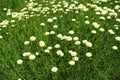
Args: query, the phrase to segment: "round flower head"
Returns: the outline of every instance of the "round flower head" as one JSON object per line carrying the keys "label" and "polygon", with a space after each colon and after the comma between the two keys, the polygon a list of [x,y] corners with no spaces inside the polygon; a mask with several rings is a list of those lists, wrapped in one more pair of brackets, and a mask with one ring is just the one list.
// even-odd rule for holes
{"label": "round flower head", "polygon": [[24,44],[24,45],[28,45],[30,42],[29,41],[25,41]]}
{"label": "round flower head", "polygon": [[116,46],[111,47],[114,49],[112,50],[117,50],[119,48]]}
{"label": "round flower head", "polygon": [[71,54],[73,51],[71,50],[67,51]]}
{"label": "round flower head", "polygon": [[23,60],[19,59],[18,61],[17,59],[17,64],[21,65],[23,62]]}
{"label": "round flower head", "polygon": [[87,40],[83,40],[82,43],[86,44],[88,41]]}
{"label": "round flower head", "polygon": [[68,33],[72,35],[72,34],[76,33],[72,30],[71,29]]}
{"label": "round flower head", "polygon": [[89,21],[85,21],[85,24],[90,24],[90,22]]}
{"label": "round flower head", "polygon": [[44,41],[40,41],[39,44],[40,47],[44,47],[45,46],[45,42]]}
{"label": "round flower head", "polygon": [[115,40],[120,41],[120,36],[116,36],[115,39]]}
{"label": "round flower head", "polygon": [[67,36],[65,35],[60,39],[62,40],[67,39]]}
{"label": "round flower head", "polygon": [[71,21],[75,22],[77,20],[75,19],[71,19]]}
{"label": "round flower head", "polygon": [[35,41],[36,39],[36,37],[35,36],[31,36],[30,39],[30,41]]}
{"label": "round flower head", "polygon": [[73,40],[76,41],[80,39],[78,37],[74,37]]}
{"label": "round flower head", "polygon": [[45,32],[45,34],[46,36],[50,34],[50,32]]}
{"label": "round flower head", "polygon": [[63,37],[62,34],[58,34],[57,37],[58,38],[62,39],[61,38]]}
{"label": "round flower head", "polygon": [[44,52],[46,53],[50,53],[50,50],[49,49],[45,49]]}
{"label": "round flower head", "polygon": [[88,47],[92,47],[92,43],[90,42],[86,42],[86,46]]}
{"label": "round flower head", "polygon": [[104,32],[105,31],[104,28],[100,28],[99,31]]}
{"label": "round flower head", "polygon": [[54,17],[51,19],[56,20],[57,20],[57,17]]}
{"label": "round flower head", "polygon": [[19,80],[23,80],[20,78],[16,79]]}
{"label": "round flower head", "polygon": [[97,15],[98,15],[102,14],[99,12],[94,13]]}
{"label": "round flower head", "polygon": [[32,54],[29,52],[24,52],[23,55],[23,57],[30,56]]}
{"label": "round flower head", "polygon": [[92,57],[92,53],[91,52],[87,52],[86,55],[88,57]]}
{"label": "round flower head", "polygon": [[35,55],[38,56],[39,54],[39,52],[36,52]]}
{"label": "round flower head", "polygon": [[53,19],[50,18],[46,20],[51,23],[52,21],[53,23]]}
{"label": "round flower head", "polygon": [[33,54],[32,54],[29,56],[29,60],[33,60],[37,57]]}
{"label": "round flower head", "polygon": [[110,29],[107,31],[111,34],[115,34],[115,32],[111,29]]}
{"label": "round flower head", "polygon": [[50,34],[55,34],[55,31],[50,31]]}
{"label": "round flower head", "polygon": [[53,28],[58,28],[58,25],[54,25]]}
{"label": "round flower head", "polygon": [[45,23],[42,23],[39,25],[44,26],[45,26]]}
{"label": "round flower head", "polygon": [[97,22],[93,22],[92,24],[95,28],[99,28],[100,26]]}
{"label": "round flower head", "polygon": [[105,17],[100,17],[101,20],[105,20]]}
{"label": "round flower head", "polygon": [[90,18],[87,16],[85,16],[85,18]]}
{"label": "round flower head", "polygon": [[69,60],[69,65],[75,65],[75,61],[71,60],[70,62]]}
{"label": "round flower head", "polygon": [[75,44],[76,45],[80,45],[81,42],[80,41],[76,41]]}
{"label": "round flower head", "polygon": [[49,46],[48,47],[47,49],[52,50],[53,47]]}
{"label": "round flower head", "polygon": [[53,47],[58,48],[60,48],[60,46],[61,45],[57,44]]}
{"label": "round flower head", "polygon": [[56,54],[61,57],[65,56],[64,55],[64,54],[61,50],[57,50]]}
{"label": "round flower head", "polygon": [[72,58],[74,61],[78,61],[80,59],[76,56]]}
{"label": "round flower head", "polygon": [[96,30],[92,30],[91,32],[92,34],[96,34]]}
{"label": "round flower head", "polygon": [[53,72],[57,72],[58,70],[58,68],[56,67],[52,67],[51,70]]}
{"label": "round flower head", "polygon": [[68,41],[72,41],[72,37],[71,36],[67,36],[65,39]]}
{"label": "round flower head", "polygon": [[77,56],[77,52],[73,51],[69,54],[71,54],[71,56]]}
{"label": "round flower head", "polygon": [[0,39],[4,38],[2,37],[4,36],[0,35]]}

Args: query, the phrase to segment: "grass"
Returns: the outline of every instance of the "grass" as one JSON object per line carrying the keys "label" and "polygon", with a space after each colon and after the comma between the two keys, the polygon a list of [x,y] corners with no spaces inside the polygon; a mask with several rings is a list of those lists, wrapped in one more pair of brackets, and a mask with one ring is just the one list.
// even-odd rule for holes
{"label": "grass", "polygon": [[[87,2],[93,4],[93,1],[87,0],[86,1],[82,0],[78,0],[79,4],[82,4],[89,8],[89,11],[85,12],[81,10],[78,14],[73,10],[69,12],[66,14],[62,12],[52,13],[52,11],[47,11],[51,13],[49,14],[45,17],[44,14],[36,12],[32,11],[28,11],[30,15],[34,12],[35,16],[28,19],[21,20],[15,19],[9,16],[6,16],[6,11],[3,10],[3,8],[8,8],[12,9],[12,12],[20,12],[21,9],[25,7],[26,7],[27,2],[26,4],[24,0],[0,0],[0,12],[0,21],[7,20],[12,21],[10,20],[15,20],[15,22],[10,24],[5,28],[0,27],[1,30],[0,33],[3,37],[0,41],[0,80],[18,80],[16,79],[20,78],[23,80],[119,80],[120,78],[120,42],[115,40],[115,37],[120,35],[120,29],[115,29],[115,25],[116,25],[120,26],[119,22],[116,21],[116,18],[113,17],[112,19],[101,20],[99,19],[100,15],[96,15],[94,9],[87,6]],[[74,30],[76,34],[70,36],[74,37],[78,36],[81,42],[80,46],[75,46],[73,41],[69,42],[70,41],[62,40],[62,41],[57,38],[56,39],[57,34],[69,35],[68,32],[70,30]],[[63,57],[58,57],[56,54],[57,49],[52,49],[49,54],[45,53],[44,50],[45,49],[49,46],[53,46],[58,43],[61,45],[61,49],[65,53]],[[68,61],[70,61],[72,57],[69,55],[68,50],[73,50],[77,52],[77,56],[79,57],[79,61],[75,63],[74,67],[70,65],[69,66]],[[30,61],[27,57],[23,57],[22,54],[27,51],[31,52],[33,54],[37,51],[40,53],[39,56],[36,56],[36,60]],[[120,3],[115,3],[111,0],[110,2],[98,4],[96,3],[99,7],[107,7],[113,9],[113,6],[117,5]],[[100,24],[100,27],[104,28],[105,30],[104,32],[100,32],[99,29],[95,29],[92,25],[92,22],[96,22]],[[31,40],[29,45],[24,45],[24,41],[29,40],[30,36],[34,36],[38,39],[35,40],[37,41],[31,42]],[[89,41],[94,45],[90,48],[85,46],[81,41],[85,39]],[[38,44],[39,40],[44,40],[46,44],[45,48],[40,48]],[[47,31],[54,31],[57,33],[54,35],[46,36],[43,34]],[[56,20],[51,23],[47,23],[47,18],[57,17],[57,20]],[[55,66],[59,67],[58,68],[58,72],[55,73],[51,72],[51,68]],[[47,7],[47,2],[43,2],[39,0],[34,1],[42,5]],[[85,56],[86,52],[91,52],[93,57],[89,58]],[[23,60],[23,64],[18,66],[17,62],[18,58]],[[116,33],[113,35],[109,34],[107,30],[111,29]],[[60,27],[57,29],[53,29],[52,26],[56,24]],[[112,46],[116,45],[119,49],[113,51]],[[95,30],[98,32],[95,34],[91,34],[91,30]],[[91,21],[89,25],[88,25],[84,23],[87,20]],[[41,21],[45,23],[45,26],[40,26]],[[70,20],[73,18],[77,19],[74,23]],[[52,3],[51,5],[48,1],[48,6],[52,9]],[[120,16],[116,9],[117,17],[118,19]],[[74,3],[70,0],[65,0],[69,2],[69,4]],[[106,15],[102,15],[106,18],[108,14]],[[85,18],[85,16],[89,16],[89,18]],[[54,3],[56,4],[59,2],[57,1]],[[113,3],[113,5],[111,4],[109,3]],[[39,16],[36,15],[39,14]],[[11,26],[14,25],[14,27]]]}

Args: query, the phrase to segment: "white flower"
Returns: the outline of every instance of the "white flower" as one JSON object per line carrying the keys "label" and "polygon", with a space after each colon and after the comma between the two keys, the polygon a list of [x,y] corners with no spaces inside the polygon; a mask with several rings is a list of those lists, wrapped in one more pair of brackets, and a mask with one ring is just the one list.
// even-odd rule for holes
{"label": "white flower", "polygon": [[73,22],[77,20],[75,19],[71,19],[72,22],[73,20]]}
{"label": "white flower", "polygon": [[95,28],[99,28],[100,26],[97,22],[93,22],[92,24]]}
{"label": "white flower", "polygon": [[20,78],[16,79],[19,80],[23,80]]}
{"label": "white flower", "polygon": [[113,12],[111,12],[110,11],[109,16],[113,17],[117,17],[117,13]]}
{"label": "white flower", "polygon": [[21,65],[23,62],[23,60],[19,59],[18,61],[17,59],[17,64]]}
{"label": "white flower", "polygon": [[90,18],[87,16],[85,16],[85,18]]}
{"label": "white flower", "polygon": [[38,56],[39,54],[39,52],[37,52],[34,54]]}
{"label": "white flower", "polygon": [[6,9],[8,8],[3,8],[4,11],[8,10]]}
{"label": "white flower", "polygon": [[62,40],[67,38],[67,36],[65,35],[60,39]]}
{"label": "white flower", "polygon": [[71,56],[77,56],[77,52],[73,51],[69,54],[71,54]]}
{"label": "white flower", "polygon": [[57,72],[58,70],[58,68],[56,67],[52,67],[51,70],[53,72]]}
{"label": "white flower", "polygon": [[92,47],[92,43],[91,42],[87,42],[85,43],[87,47]]}
{"label": "white flower", "polygon": [[111,34],[115,34],[115,32],[111,29],[110,29],[107,31]]}
{"label": "white flower", "polygon": [[11,20],[11,23],[14,23],[15,21],[16,20]]}
{"label": "white flower", "polygon": [[4,38],[2,37],[4,36],[0,35],[0,39]]}
{"label": "white flower", "polygon": [[111,19],[111,16],[107,16],[107,19]]}
{"label": "white flower", "polygon": [[109,2],[106,0],[101,0],[101,2]]}
{"label": "white flower", "polygon": [[30,41],[35,41],[36,39],[36,37],[35,36],[31,36],[30,39]]}
{"label": "white flower", "polygon": [[72,35],[73,33],[74,35],[74,31],[72,30],[71,29],[68,33]]}
{"label": "white flower", "polygon": [[60,48],[60,46],[61,45],[57,44],[53,47],[58,48]]}
{"label": "white flower", "polygon": [[62,34],[58,34],[57,37],[58,38],[62,39],[61,38],[63,37]]}
{"label": "white flower", "polygon": [[72,60],[70,61],[69,62],[70,65],[75,65],[75,61]]}
{"label": "white flower", "polygon": [[82,43],[79,41],[75,41],[75,45],[80,45]]}
{"label": "white flower", "polygon": [[51,19],[56,20],[57,20],[57,17],[54,17]]}
{"label": "white flower", "polygon": [[47,49],[51,50],[52,48],[50,45]]}
{"label": "white flower", "polygon": [[30,56],[32,54],[29,52],[24,52],[23,55],[23,57]]}
{"label": "white flower", "polygon": [[50,53],[50,50],[49,49],[45,49],[44,52],[46,53]]}
{"label": "white flower", "polygon": [[118,18],[115,20],[118,22],[120,22],[120,19]]}
{"label": "white flower", "polygon": [[115,40],[120,41],[120,36],[116,36],[115,39]]}
{"label": "white flower", "polygon": [[86,40],[82,40],[82,43],[86,44],[88,41]]}
{"label": "white flower", "polygon": [[94,13],[97,15],[98,15],[102,14],[99,12]]}
{"label": "white flower", "polygon": [[73,40],[76,41],[80,39],[78,37],[74,37]]}
{"label": "white flower", "polygon": [[105,17],[100,17],[101,20],[105,20]]}
{"label": "white flower", "polygon": [[91,52],[87,52],[86,55],[88,57],[92,57],[92,53]]}
{"label": "white flower", "polygon": [[90,24],[90,22],[89,21],[85,21],[85,24]]}
{"label": "white flower", "polygon": [[65,39],[68,41],[72,41],[72,37],[71,36],[67,36]]}
{"label": "white flower", "polygon": [[53,22],[53,19],[50,18],[46,20],[49,22]]}
{"label": "white flower", "polygon": [[24,45],[28,45],[30,42],[29,41],[25,41],[24,44]]}
{"label": "white flower", "polygon": [[96,34],[96,30],[92,30],[91,32],[92,34]]}
{"label": "white flower", "polygon": [[54,25],[53,28],[58,28],[58,25]]}
{"label": "white flower", "polygon": [[116,46],[111,47],[115,50],[117,50],[119,48]]}
{"label": "white flower", "polygon": [[118,9],[120,8],[120,6],[118,5],[117,5],[113,8]]}
{"label": "white flower", "polygon": [[44,47],[45,46],[45,42],[43,41],[39,41],[39,45],[40,47]]}
{"label": "white flower", "polygon": [[39,25],[44,26],[45,26],[45,22],[44,24],[43,22]]}
{"label": "white flower", "polygon": [[104,28],[100,28],[99,31],[104,32],[105,31]]}
{"label": "white flower", "polygon": [[33,60],[37,57],[33,54],[32,54],[29,56],[29,60]]}
{"label": "white flower", "polygon": [[118,25],[114,25],[115,29],[119,29]]}
{"label": "white flower", "polygon": [[55,32],[54,31],[50,31],[50,34],[55,34]]}
{"label": "white flower", "polygon": [[73,51],[71,50],[67,51],[71,54]]}
{"label": "white flower", "polygon": [[61,57],[65,55],[64,54],[61,50],[57,50],[56,54]]}
{"label": "white flower", "polygon": [[78,61],[80,59],[76,56],[75,56],[72,58],[74,61]]}
{"label": "white flower", "polygon": [[50,32],[45,32],[45,34],[46,36],[50,34]]}

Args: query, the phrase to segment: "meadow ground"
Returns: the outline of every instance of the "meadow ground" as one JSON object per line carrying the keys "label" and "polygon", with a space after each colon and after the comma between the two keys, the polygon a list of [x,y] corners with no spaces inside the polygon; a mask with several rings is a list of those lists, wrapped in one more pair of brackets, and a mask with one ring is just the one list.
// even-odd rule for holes
{"label": "meadow ground", "polygon": [[29,0],[0,0],[0,80],[120,80],[120,0]]}

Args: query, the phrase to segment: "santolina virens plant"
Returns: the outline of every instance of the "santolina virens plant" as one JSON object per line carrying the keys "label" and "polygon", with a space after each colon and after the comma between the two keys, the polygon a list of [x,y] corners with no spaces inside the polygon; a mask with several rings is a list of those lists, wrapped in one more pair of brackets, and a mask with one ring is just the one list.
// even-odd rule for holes
{"label": "santolina virens plant", "polygon": [[[80,62],[82,58],[88,60],[86,59],[91,60],[95,57],[96,53],[94,52],[102,45],[99,45],[98,45],[97,41],[100,41],[96,39],[99,38],[101,39],[101,44],[103,39],[102,39],[103,37],[106,41],[102,46],[106,49],[105,44],[109,44],[110,50],[114,52],[120,51],[119,50],[120,35],[116,32],[119,30],[119,26],[120,20],[118,12],[120,12],[120,6],[116,4],[114,8],[105,7],[102,7],[96,4],[106,3],[110,1],[106,0],[96,0],[92,1],[92,3],[83,4],[76,0],[71,0],[71,3],[65,0],[56,2],[55,0],[51,1],[50,0],[50,4],[48,4],[48,1],[43,0],[42,2],[47,4],[43,5],[32,0],[28,1],[25,1],[26,4],[27,5],[18,12],[12,12],[12,9],[10,9],[4,8],[3,10],[7,12],[6,15],[12,19],[4,20],[0,23],[0,32],[1,30],[0,36],[0,40],[4,40],[4,39],[8,38],[5,36],[11,34],[11,32],[4,29],[16,29],[16,25],[17,27],[19,23],[23,22],[21,26],[26,32],[25,37],[21,36],[17,38],[19,39],[20,37],[21,41],[20,46],[21,48],[21,43],[23,47],[18,57],[17,56],[16,64],[20,65],[19,67],[26,65],[28,61],[30,66],[30,63],[36,64],[35,61],[36,61],[43,58],[41,57],[45,57],[49,60],[47,61],[52,61],[50,65],[48,66],[49,72],[54,75],[54,74],[62,72],[62,70],[65,70],[70,69]],[[97,16],[97,19],[88,15],[89,11],[92,11],[95,16]],[[114,25],[110,24],[112,25],[107,24],[107,20],[108,21],[112,19],[115,23]],[[32,20],[33,22],[31,22],[32,26],[28,24],[28,25],[25,24],[27,20]],[[106,40],[103,36],[105,36],[108,35],[110,39]],[[38,21],[38,23],[34,23],[34,18],[36,18],[36,21]],[[102,25],[106,23],[106,26]],[[21,78],[18,78],[18,80],[21,80]],[[80,17],[84,18],[83,19],[79,18]],[[43,18],[44,19],[39,19],[39,18]],[[74,17],[77,15],[78,17]],[[111,40],[114,40],[110,42],[110,40]],[[114,2],[117,3],[117,1]],[[18,47],[18,45],[15,46]],[[49,7],[47,6],[50,5]],[[73,16],[68,16],[71,15]],[[50,62],[46,63],[47,64]]]}

